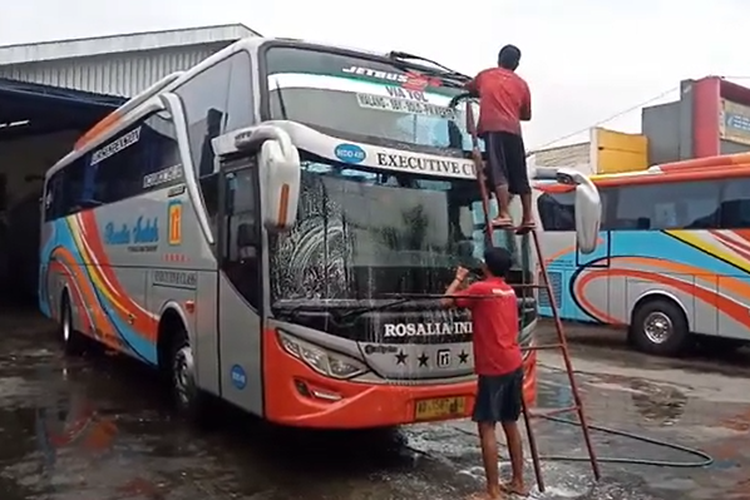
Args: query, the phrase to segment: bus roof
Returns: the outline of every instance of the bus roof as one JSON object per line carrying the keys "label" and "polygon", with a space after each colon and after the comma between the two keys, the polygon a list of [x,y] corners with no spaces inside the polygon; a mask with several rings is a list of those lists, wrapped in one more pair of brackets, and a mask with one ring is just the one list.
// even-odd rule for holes
{"label": "bus roof", "polygon": [[[48,177],[67,164],[105,141],[138,118],[142,116],[146,109],[153,110],[159,107],[158,96],[162,94],[173,90],[211,66],[237,52],[244,50],[252,52],[269,42],[285,42],[305,45],[311,48],[319,47],[331,48],[343,51],[353,52],[374,58],[383,58],[388,57],[388,53],[380,53],[364,49],[307,40],[286,38],[248,37],[236,42],[210,56],[188,70],[173,73],[163,78],[152,85],[139,94],[133,97],[99,121],[81,136],[74,145],[73,150],[60,160],[46,172]],[[417,61],[409,61],[410,66],[418,68],[422,65]]]}

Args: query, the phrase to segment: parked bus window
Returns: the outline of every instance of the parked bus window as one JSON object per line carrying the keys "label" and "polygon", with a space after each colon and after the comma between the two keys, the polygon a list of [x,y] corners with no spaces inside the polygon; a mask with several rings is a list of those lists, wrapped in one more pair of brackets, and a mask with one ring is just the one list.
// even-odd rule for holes
{"label": "parked bus window", "polygon": [[722,197],[721,212],[721,229],[743,229],[750,228],[750,179],[734,179],[726,182]]}
{"label": "parked bus window", "polygon": [[[213,153],[211,147],[211,140],[227,130],[231,120],[232,131],[251,124],[252,100],[250,91],[249,60],[247,53],[240,52],[201,72],[174,91],[181,98],[187,119],[188,131],[192,159],[198,178],[213,173]],[[247,75],[243,82],[242,74]],[[230,117],[229,109],[232,109]]]}
{"label": "parked bus window", "polygon": [[85,162],[84,158],[79,158],[65,168],[65,172],[63,173],[61,190],[62,198],[60,207],[62,216],[73,214],[81,209],[81,200],[83,192],[85,166]]}
{"label": "parked bus window", "polygon": [[224,130],[237,130],[252,124],[255,122],[253,115],[254,97],[251,82],[251,69],[250,58],[247,53],[241,52],[230,58],[231,64],[227,102],[226,121]]}
{"label": "parked bus window", "polygon": [[720,185],[716,182],[688,182],[684,183],[665,183],[617,187],[617,206],[615,212],[615,219],[608,229],[627,230],[648,230],[714,228],[718,227]]}
{"label": "parked bus window", "polygon": [[[537,209],[543,229],[547,232],[575,232],[575,192],[572,190],[567,192],[557,193],[542,192],[537,200]],[[607,230],[609,201],[615,192],[608,188],[600,188],[599,191],[602,205],[601,224],[601,230]]]}
{"label": "parked bus window", "polygon": [[545,231],[555,232],[560,231],[575,231],[575,226],[574,191],[562,193],[542,193],[538,198],[537,203],[537,207],[542,226]]}
{"label": "parked bus window", "polygon": [[[176,140],[173,122],[158,115],[153,115],[114,137],[103,146],[86,157],[87,168],[93,173],[95,188],[94,193],[84,192],[84,199],[90,203],[104,204],[113,203],[137,195],[154,188],[162,188],[176,179],[152,181],[148,176],[169,167],[179,164]],[[119,142],[121,145],[125,141],[135,141],[131,144],[97,162],[97,153]]]}

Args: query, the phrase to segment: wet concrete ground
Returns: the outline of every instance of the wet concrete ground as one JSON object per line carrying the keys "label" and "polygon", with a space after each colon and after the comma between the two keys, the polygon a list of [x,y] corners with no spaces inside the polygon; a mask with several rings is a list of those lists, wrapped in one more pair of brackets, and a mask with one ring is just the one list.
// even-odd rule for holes
{"label": "wet concrete ground", "polygon": [[[99,353],[80,358],[64,358],[53,338],[50,325],[33,313],[1,311],[0,316],[0,499],[99,500],[224,500],[312,500],[459,499],[482,486],[478,445],[472,424],[464,421],[409,427],[394,431],[346,433],[303,432],[273,428],[229,408],[217,407],[218,420],[212,430],[197,430],[172,418],[154,384],[153,374],[139,365]],[[709,467],[671,467],[602,463],[603,479],[595,486],[587,462],[545,460],[543,470],[547,491],[533,494],[532,499],[625,500],[735,500],[750,499],[750,465],[750,352],[721,359],[691,358],[677,361],[652,358],[627,351],[620,333],[573,326],[567,330],[573,342],[574,364],[591,422],[704,450],[716,459]],[[592,432],[599,456],[671,461],[678,465],[700,465],[702,458],[624,437]],[[542,455],[585,456],[579,427],[538,420],[534,426]],[[539,404],[544,407],[570,405],[570,394],[558,355],[543,353]],[[64,427],[78,415],[83,428]],[[533,485],[531,466],[527,475]]]}

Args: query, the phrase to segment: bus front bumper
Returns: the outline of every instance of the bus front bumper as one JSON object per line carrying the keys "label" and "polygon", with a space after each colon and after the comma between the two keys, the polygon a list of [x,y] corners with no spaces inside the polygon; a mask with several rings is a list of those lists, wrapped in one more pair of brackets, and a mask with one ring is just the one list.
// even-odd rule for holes
{"label": "bus front bumper", "polygon": [[[274,423],[291,426],[326,429],[357,429],[387,427],[414,423],[465,418],[470,416],[474,405],[476,390],[476,380],[428,385],[398,385],[394,383],[363,383],[337,379],[322,375],[297,358],[286,352],[277,340],[276,331],[270,330],[265,332],[263,347],[265,418]],[[534,352],[526,358],[525,369],[524,395],[528,405],[533,405],[536,397],[536,357]]]}

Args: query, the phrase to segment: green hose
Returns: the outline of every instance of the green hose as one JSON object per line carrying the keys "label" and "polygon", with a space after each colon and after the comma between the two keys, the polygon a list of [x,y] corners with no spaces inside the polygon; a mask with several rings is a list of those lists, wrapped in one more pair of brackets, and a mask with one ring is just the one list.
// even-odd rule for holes
{"label": "green hose", "polygon": [[[648,437],[643,435],[596,425],[588,425],[589,429],[609,434],[627,438],[661,447],[670,449],[701,458],[701,461],[685,462],[662,460],[652,460],[641,458],[619,457],[597,457],[597,462],[606,463],[637,465],[676,468],[690,468],[707,467],[714,462],[714,458],[700,450],[669,442]],[[549,455],[547,456],[539,456],[540,460],[548,461],[589,462],[591,458],[582,456]],[[577,426],[582,426],[579,422],[557,417],[540,415],[539,418],[558,423]],[[453,427],[458,431],[479,438],[476,433],[457,427]]]}
{"label": "green hose", "polygon": [[[602,426],[588,425],[589,429],[609,434],[627,438],[661,447],[670,449],[694,456],[699,457],[702,461],[684,462],[661,460],[652,460],[640,458],[618,457],[605,457],[597,458],[597,462],[677,468],[690,468],[707,467],[714,462],[714,458],[700,450],[663,440],[654,439],[647,436]],[[552,461],[573,461],[577,462],[590,461],[590,457],[557,455],[540,457],[541,460]],[[579,422],[557,417],[547,416],[538,417],[554,422],[577,426],[582,426]]]}

